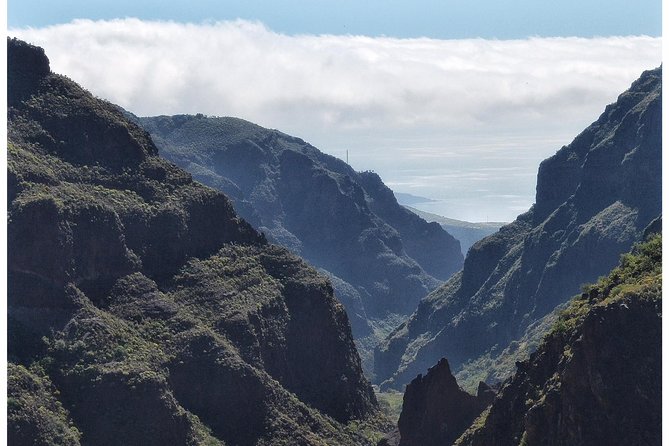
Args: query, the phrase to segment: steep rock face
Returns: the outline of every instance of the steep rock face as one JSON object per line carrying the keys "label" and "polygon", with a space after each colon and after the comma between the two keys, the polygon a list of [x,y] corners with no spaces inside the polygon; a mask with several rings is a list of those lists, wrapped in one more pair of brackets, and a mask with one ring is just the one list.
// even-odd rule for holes
{"label": "steep rock face", "polygon": [[[455,247],[454,237],[441,229],[438,224],[430,223],[426,224],[424,219],[410,211],[403,206],[399,206],[393,192],[385,185],[377,174],[372,172],[360,172],[359,176],[362,186],[366,193],[368,205],[373,212],[383,220],[390,223],[398,232],[407,253],[411,258],[415,259],[426,272],[436,278],[444,280],[461,268],[461,259],[452,253]],[[441,255],[435,255],[434,247],[440,247],[448,249]]]}
{"label": "steep rock face", "polygon": [[270,245],[249,224],[237,217],[226,196],[194,182],[189,174],[157,156],[157,150],[147,133],[124,117],[116,106],[97,99],[68,79],[50,72],[43,50],[13,39],[8,40],[8,178],[9,211],[8,234],[8,304],[10,379],[9,431],[16,444],[31,444],[45,437],[59,438],[63,444],[323,444],[363,444],[367,441],[341,424],[375,415],[377,405],[370,384],[365,380],[345,312],[327,279],[283,248]]}
{"label": "steep rock face", "polygon": [[522,337],[526,329],[577,292],[581,284],[593,281],[615,265],[620,254],[629,250],[633,243],[641,239],[644,229],[661,211],[661,69],[645,73],[589,127],[570,144],[542,163],[539,170],[536,203],[531,210],[497,232],[473,245],[466,258],[462,272],[424,299],[410,319],[396,330],[375,352],[375,369],[377,381],[398,387],[446,355],[457,372],[465,363],[487,355],[495,356],[511,342]]}
{"label": "steep rock face", "polygon": [[463,259],[457,241],[435,224],[430,224],[400,206],[393,195],[377,175],[369,172],[357,173],[342,161],[322,153],[300,139],[238,119],[183,115],[169,117],[133,118],[152,134],[162,155],[192,173],[197,180],[229,194],[239,212],[270,239],[304,258],[330,276],[338,296],[344,304],[351,320],[354,335],[371,356],[369,345],[374,345],[380,333],[387,334],[397,321],[411,313],[420,299],[461,268]]}
{"label": "steep rock face", "polygon": [[495,395],[493,391],[483,383],[480,383],[477,396],[471,395],[460,388],[451,372],[448,361],[444,358],[431,368],[425,376],[420,375],[406,386],[402,410],[398,424],[400,436],[399,446],[435,446],[452,444],[471,424],[474,419],[491,403]]}
{"label": "steep rock face", "polygon": [[464,389],[471,392],[475,390],[480,382],[501,383],[515,372],[517,363],[527,360],[531,354],[536,350],[567,305],[567,303],[558,306],[544,317],[529,325],[522,337],[509,343],[500,353],[496,351],[482,356],[476,360],[466,363],[455,376]]}
{"label": "steep rock face", "polygon": [[624,256],[619,268],[573,301],[554,326],[537,351],[526,361],[520,364],[516,373],[505,385],[491,407],[458,441],[457,445],[584,445],[605,444],[610,445],[661,444],[661,236],[654,236],[633,254]]}

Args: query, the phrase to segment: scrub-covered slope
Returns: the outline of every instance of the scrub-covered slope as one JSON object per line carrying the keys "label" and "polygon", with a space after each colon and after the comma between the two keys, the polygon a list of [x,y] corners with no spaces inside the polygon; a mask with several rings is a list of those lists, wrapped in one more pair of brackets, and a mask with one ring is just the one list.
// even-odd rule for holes
{"label": "scrub-covered slope", "polygon": [[615,266],[619,256],[640,240],[644,229],[661,211],[661,69],[646,72],[613,104],[608,106],[599,119],[584,131],[570,144],[542,163],[539,169],[536,202],[532,209],[496,233],[476,243],[469,251],[462,271],[422,301],[415,313],[380,346],[375,357],[376,379],[399,388],[443,357],[447,357],[454,371],[458,373],[466,362],[498,355],[509,343],[522,337],[527,329],[577,292],[582,284],[592,282]]}
{"label": "scrub-covered slope", "polygon": [[197,180],[223,191],[231,197],[237,210],[270,240],[285,246],[328,274],[332,278],[336,293],[347,309],[356,339],[367,338],[359,344],[371,354],[369,345],[385,335],[415,309],[419,300],[462,267],[463,258],[458,242],[438,225],[426,222],[398,204],[391,190],[372,172],[357,173],[343,161],[322,153],[300,139],[238,119],[179,115],[135,119],[151,134],[163,156],[192,173]]}
{"label": "scrub-covered slope", "polygon": [[624,256],[619,267],[575,299],[560,317],[537,351],[527,361],[520,364],[518,371],[504,387],[492,406],[456,444],[461,446],[514,445],[576,446],[597,445],[660,445],[662,416],[661,365],[661,265],[662,257],[661,236],[655,235],[632,253]]}
{"label": "scrub-covered slope", "polygon": [[364,377],[344,309],[334,297],[330,282],[285,249],[270,244],[248,224],[236,216],[230,201],[221,193],[193,182],[191,175],[159,157],[148,134],[123,116],[114,105],[98,100],[69,79],[50,72],[48,59],[41,49],[16,40],[8,40],[8,174],[9,178],[8,267],[9,370],[8,429],[11,444],[163,445],[168,444],[366,444],[346,423],[374,416],[377,406],[371,387]]}

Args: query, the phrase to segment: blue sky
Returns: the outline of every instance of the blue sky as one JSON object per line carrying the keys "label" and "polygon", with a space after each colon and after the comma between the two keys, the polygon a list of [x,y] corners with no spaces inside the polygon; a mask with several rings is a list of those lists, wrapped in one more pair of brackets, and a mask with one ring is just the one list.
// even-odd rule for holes
{"label": "blue sky", "polygon": [[661,64],[661,0],[627,0],[409,1],[379,0],[246,1],[206,0],[184,2],[117,0],[113,2],[70,0],[49,1],[9,0],[8,33],[44,47],[54,71],[67,75],[98,96],[109,100],[141,116],[187,113],[238,117],[300,137],[325,152],[344,159],[348,150],[352,168],[376,171],[393,190],[436,199],[423,210],[470,221],[510,221],[533,204],[538,164],[570,141],[592,121],[645,70]]}
{"label": "blue sky", "polygon": [[373,36],[384,35],[403,38],[424,36],[441,39],[456,39],[473,37],[507,39],[523,38],[533,36],[576,36],[583,37],[644,34],[658,37],[661,33],[661,0],[517,0],[511,1],[489,0],[423,0],[409,1],[387,0],[236,0],[193,0],[189,1],[133,0],[96,1],[88,0],[9,0],[8,5],[8,23],[10,28],[23,27],[39,27],[68,22],[76,18],[103,19],[135,17],[147,20],[172,20],[182,22],[195,22],[240,19],[261,21],[274,31],[289,34],[351,34]]}

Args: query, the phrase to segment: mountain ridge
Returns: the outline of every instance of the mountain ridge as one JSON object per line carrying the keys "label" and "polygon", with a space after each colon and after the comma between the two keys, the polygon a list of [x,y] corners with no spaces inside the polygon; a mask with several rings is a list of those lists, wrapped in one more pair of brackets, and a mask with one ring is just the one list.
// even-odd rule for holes
{"label": "mountain ridge", "polygon": [[459,446],[473,446],[495,444],[585,445],[596,444],[620,445],[637,444],[658,445],[662,443],[661,358],[662,236],[654,234],[628,254],[622,256],[619,266],[570,302],[536,351],[518,366],[518,371],[507,381],[489,409],[454,444]]}
{"label": "mountain ridge", "polygon": [[458,242],[438,225],[427,223],[399,205],[393,194],[374,172],[356,172],[344,162],[322,152],[300,139],[235,118],[206,117],[202,114],[135,118],[153,137],[163,156],[188,170],[199,180],[230,195],[240,213],[271,240],[284,246],[304,258],[330,276],[338,296],[346,307],[367,371],[371,372],[371,351],[376,342],[413,310],[418,300],[458,270],[463,259]]}
{"label": "mountain ridge", "polygon": [[642,242],[620,258],[619,265],[595,284],[586,286],[581,294],[573,297],[558,314],[533,353],[517,364],[517,369],[495,392],[480,382],[476,397],[461,390],[445,359],[441,359],[424,377],[420,375],[407,386],[397,430],[384,438],[379,445],[420,446],[453,444],[457,446],[518,445],[596,445],[661,444],[661,350],[662,248],[661,223],[649,226]]}
{"label": "mountain ridge", "polygon": [[336,299],[329,281],[287,250],[270,243],[236,214],[226,195],[193,181],[191,175],[161,158],[148,133],[125,118],[115,105],[98,99],[66,77],[51,73],[44,50],[8,37],[8,255],[8,350],[9,364],[8,435],[13,445],[58,442],[65,444],[209,444],[371,444],[355,426],[376,422],[378,406],[369,382],[365,379],[344,308]]}
{"label": "mountain ridge", "polygon": [[382,343],[375,352],[376,380],[386,386],[400,386],[445,355],[457,373],[467,361],[473,361],[488,354],[495,356],[511,342],[522,337],[526,329],[578,291],[580,285],[594,280],[614,267],[619,255],[629,250],[633,243],[640,240],[646,226],[661,213],[661,68],[644,72],[614,104],[608,105],[599,119],[553,156],[540,164],[537,185],[537,203],[526,213],[470,248],[462,270],[440,288],[423,299],[412,316]]}

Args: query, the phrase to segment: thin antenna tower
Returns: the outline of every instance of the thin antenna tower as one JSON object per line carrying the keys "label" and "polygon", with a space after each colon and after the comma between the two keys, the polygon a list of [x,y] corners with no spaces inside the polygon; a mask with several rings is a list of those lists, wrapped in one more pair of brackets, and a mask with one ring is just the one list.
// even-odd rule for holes
{"label": "thin antenna tower", "polygon": [[348,156],[349,152],[350,151],[346,150],[346,163],[349,164],[349,158]]}

